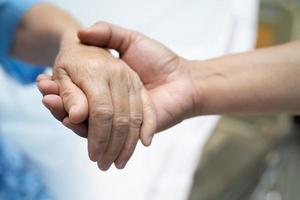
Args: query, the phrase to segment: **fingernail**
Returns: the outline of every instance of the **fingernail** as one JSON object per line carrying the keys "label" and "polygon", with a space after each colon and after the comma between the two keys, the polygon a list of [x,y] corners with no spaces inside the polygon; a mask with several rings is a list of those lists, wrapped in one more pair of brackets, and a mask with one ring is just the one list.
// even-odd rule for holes
{"label": "fingernail", "polygon": [[91,161],[93,162],[97,162],[97,160],[98,160],[96,156],[91,155],[90,158]]}
{"label": "fingernail", "polygon": [[121,161],[117,163],[116,166],[118,169],[124,169],[127,163],[127,161]]}
{"label": "fingernail", "polygon": [[76,111],[76,106],[71,106],[70,108],[69,115],[70,115]]}
{"label": "fingernail", "polygon": [[112,163],[103,163],[99,165],[99,167],[102,171],[106,171],[111,167]]}
{"label": "fingernail", "polygon": [[89,157],[92,162],[98,162],[96,161],[100,160],[98,154],[94,152],[89,152]]}
{"label": "fingernail", "polygon": [[46,97],[44,97],[42,101],[42,103],[49,111],[50,109],[50,107],[46,104],[44,98]]}
{"label": "fingernail", "polygon": [[150,146],[152,144],[153,136],[154,135],[152,135],[148,137],[148,146]]}
{"label": "fingernail", "polygon": [[43,105],[48,108],[44,101],[44,100],[43,98],[42,103]]}
{"label": "fingernail", "polygon": [[71,122],[75,124],[79,123],[77,122],[79,121],[75,118],[77,118],[76,115],[76,111],[78,114],[78,107],[76,106],[71,106],[69,113],[69,117]]}
{"label": "fingernail", "polygon": [[65,127],[70,128],[69,125],[70,125],[67,119],[67,117],[65,117],[62,121],[62,123]]}

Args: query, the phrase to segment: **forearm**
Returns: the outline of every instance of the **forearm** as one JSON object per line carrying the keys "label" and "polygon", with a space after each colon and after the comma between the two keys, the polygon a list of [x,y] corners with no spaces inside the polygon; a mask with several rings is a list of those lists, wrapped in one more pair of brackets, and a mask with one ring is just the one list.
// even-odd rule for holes
{"label": "forearm", "polygon": [[45,3],[41,3],[35,5],[24,14],[17,30],[14,45],[12,49],[12,55],[18,58],[35,64],[42,65],[47,65],[52,66],[54,60],[58,52],[62,39],[75,40],[77,39],[76,33],[80,26],[78,22],[65,12],[61,10],[54,6]]}
{"label": "forearm", "polygon": [[192,62],[192,72],[193,88],[195,88],[195,115],[212,114],[223,114],[268,113],[276,113],[281,112],[293,114],[300,114],[300,57],[298,52],[300,52],[300,41],[295,42],[280,46],[241,54],[227,56],[202,62]]}

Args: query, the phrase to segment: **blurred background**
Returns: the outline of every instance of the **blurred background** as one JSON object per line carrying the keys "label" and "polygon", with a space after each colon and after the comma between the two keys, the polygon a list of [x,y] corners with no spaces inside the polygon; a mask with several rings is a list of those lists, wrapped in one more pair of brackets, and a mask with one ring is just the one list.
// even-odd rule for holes
{"label": "blurred background", "polygon": [[[86,141],[79,138],[56,122],[40,102],[41,98],[35,85],[23,86],[18,85],[0,72],[1,91],[0,96],[0,106],[2,117],[0,123],[1,134],[26,155],[40,170],[47,189],[54,199],[91,200],[95,199],[116,200],[124,199],[143,200],[185,200],[187,195],[189,200],[298,200],[300,196],[300,117],[283,115],[265,116],[222,116],[219,122],[219,116],[204,116],[186,121],[163,134],[158,134],[150,151],[139,144],[131,161],[125,170],[119,171],[114,168],[105,173],[99,171],[96,165],[89,161],[86,150]],[[260,0],[259,9],[258,26],[256,25],[258,0],[195,0],[191,1],[179,0],[154,0],[150,1],[128,0],[87,0],[83,1],[61,0],[46,0],[65,9],[87,26],[100,19],[138,30],[162,42],[178,53],[190,59],[202,59],[252,49],[256,43],[256,48],[262,48],[279,44],[294,40],[300,37],[300,0]],[[34,186],[36,181],[23,185]],[[185,35],[189,35],[188,41]]]}
{"label": "blurred background", "polygon": [[[300,117],[295,116],[277,115],[275,116],[224,116],[221,120],[205,147],[201,158],[201,162],[196,172],[193,185],[189,199],[192,200],[296,200],[300,198],[300,175],[299,171],[300,167]],[[257,34],[257,48],[261,48],[283,43],[294,40],[300,37],[300,0],[260,0],[258,31]]]}

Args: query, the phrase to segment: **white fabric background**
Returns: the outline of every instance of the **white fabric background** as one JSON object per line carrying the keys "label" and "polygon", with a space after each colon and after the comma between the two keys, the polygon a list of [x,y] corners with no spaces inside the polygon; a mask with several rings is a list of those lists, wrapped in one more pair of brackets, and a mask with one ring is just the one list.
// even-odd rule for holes
{"label": "white fabric background", "polygon": [[[54,196],[58,200],[70,199],[75,200],[171,200],[186,200],[192,182],[192,178],[203,146],[218,121],[218,116],[200,117],[188,120],[179,125],[156,136],[152,146],[148,148],[138,145],[136,152],[125,170],[119,171],[114,168],[104,173],[98,170],[95,164],[88,160],[86,146],[86,141],[76,136],[56,122],[41,104],[41,97],[34,85],[28,86],[21,86],[7,78],[1,70],[0,75],[1,92],[0,97],[0,124],[1,132],[13,143],[17,145],[22,149],[42,168],[46,182]],[[191,59],[201,59],[238,51],[248,50],[253,47],[255,39],[257,0],[246,0],[242,1],[234,0],[155,0],[148,1],[136,0],[87,0],[83,1],[65,0],[50,0],[54,3],[64,8],[74,15],[86,26],[93,24],[97,20],[107,21],[138,30],[162,42],[181,55]]]}

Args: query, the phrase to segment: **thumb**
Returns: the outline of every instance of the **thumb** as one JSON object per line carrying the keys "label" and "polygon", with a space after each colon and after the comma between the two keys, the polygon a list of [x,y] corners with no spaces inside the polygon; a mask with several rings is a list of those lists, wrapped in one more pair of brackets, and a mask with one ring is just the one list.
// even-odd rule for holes
{"label": "thumb", "polygon": [[86,121],[81,123],[75,124],[71,123],[67,113],[66,112],[64,108],[63,102],[61,97],[57,95],[53,94],[48,94],[50,95],[46,95],[43,99],[43,103],[49,110],[55,118],[63,123],[66,127],[70,129],[78,135],[86,138],[88,134],[88,128],[87,123]]}
{"label": "thumb", "polygon": [[97,22],[96,24],[89,28],[79,30],[78,33],[78,37],[81,42],[85,44],[108,48],[116,50],[121,54],[125,53],[125,52],[136,40],[139,36],[142,36],[140,34],[134,31],[117,26],[109,23],[103,22]]}
{"label": "thumb", "polygon": [[82,90],[77,87],[71,80],[67,75],[60,75],[64,77],[59,77],[58,83],[59,85],[60,95],[63,101],[63,104],[66,111],[69,114],[69,118],[70,122],[74,124],[78,124],[84,121],[88,118],[88,104],[87,99],[85,95],[82,91]]}
{"label": "thumb", "polygon": [[145,88],[144,87],[141,91],[141,95],[143,103],[143,123],[141,127],[141,129],[140,138],[144,146],[150,146],[152,142],[153,137],[157,129],[157,118],[155,108],[151,100],[151,98],[147,92]]}

